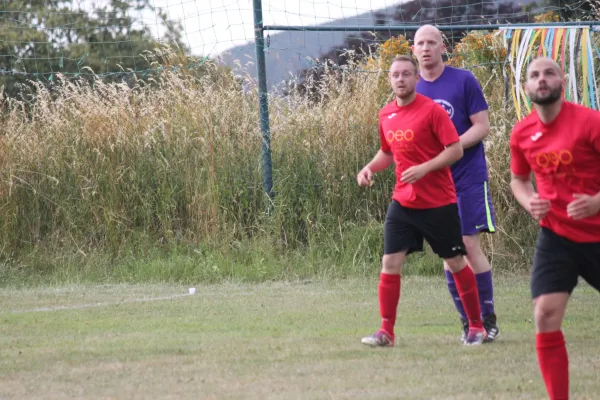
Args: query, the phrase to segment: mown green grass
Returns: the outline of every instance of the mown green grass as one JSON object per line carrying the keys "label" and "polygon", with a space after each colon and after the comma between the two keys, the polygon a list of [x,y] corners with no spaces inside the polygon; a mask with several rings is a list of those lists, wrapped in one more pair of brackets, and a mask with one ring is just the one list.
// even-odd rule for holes
{"label": "mown green grass", "polygon": [[[363,346],[359,339],[379,327],[376,280],[319,280],[252,284],[228,283],[200,285],[192,281],[182,284],[38,286],[34,288],[7,287],[0,295],[0,397],[5,399],[124,398],[288,399],[293,398],[328,399],[545,399],[545,392],[537,367],[527,276],[517,275],[496,278],[496,305],[502,335],[495,344],[467,348],[459,343],[460,327],[442,278],[406,277],[403,282],[397,327],[398,345],[391,349],[374,349]],[[597,338],[598,294],[583,283],[576,291],[569,306],[564,328],[570,357],[572,399],[593,399],[600,391],[600,363]],[[36,308],[80,307],[86,307],[39,312]],[[173,295],[180,296],[168,300],[138,301]],[[183,296],[191,286],[197,287],[197,295]]]}

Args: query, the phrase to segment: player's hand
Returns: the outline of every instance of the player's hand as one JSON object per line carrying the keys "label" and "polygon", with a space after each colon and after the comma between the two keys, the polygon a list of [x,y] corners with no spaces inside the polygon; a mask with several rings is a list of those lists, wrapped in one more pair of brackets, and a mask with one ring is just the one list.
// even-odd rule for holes
{"label": "player's hand", "polygon": [[373,172],[366,166],[358,173],[357,178],[358,185],[362,187],[370,186],[372,184],[373,180]]}
{"label": "player's hand", "polygon": [[401,181],[410,184],[414,183],[425,176],[429,171],[426,165],[423,164],[407,168],[401,175]]}
{"label": "player's hand", "polygon": [[584,194],[573,194],[574,200],[568,204],[567,209],[567,213],[569,217],[575,220],[585,219],[586,218],[598,214],[600,210],[600,201],[593,196],[588,195]]}
{"label": "player's hand", "polygon": [[544,218],[550,209],[551,204],[549,200],[545,199],[541,199],[537,193],[535,193],[530,197],[528,205],[527,210],[532,216],[535,220],[539,220]]}

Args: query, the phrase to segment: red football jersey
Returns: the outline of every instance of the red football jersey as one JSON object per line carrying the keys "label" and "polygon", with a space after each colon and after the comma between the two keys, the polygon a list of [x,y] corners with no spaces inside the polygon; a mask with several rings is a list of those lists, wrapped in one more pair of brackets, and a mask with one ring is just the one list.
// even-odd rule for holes
{"label": "red football jersey", "polygon": [[510,139],[511,159],[511,170],[515,175],[528,176],[533,171],[538,194],[543,199],[551,200],[551,209],[545,218],[540,221],[540,225],[550,229],[557,234],[575,242],[600,242],[600,214],[581,220],[573,220],[567,214],[567,205],[574,200],[573,194],[583,194],[594,195],[600,192],[600,112],[572,103],[565,101],[558,116],[548,125],[542,123],[535,111],[514,126]]}
{"label": "red football jersey", "polygon": [[379,114],[380,122],[380,129],[381,151],[393,153],[395,165],[396,182],[392,198],[405,207],[421,209],[440,207],[449,204],[456,203],[456,193],[450,169],[446,167],[429,173],[413,184],[406,184],[400,180],[402,172],[410,167],[418,165],[433,159],[443,151],[446,146],[459,141],[459,136],[447,112],[437,103],[425,96],[417,94],[415,100],[408,105],[400,107],[395,100],[382,108]]}

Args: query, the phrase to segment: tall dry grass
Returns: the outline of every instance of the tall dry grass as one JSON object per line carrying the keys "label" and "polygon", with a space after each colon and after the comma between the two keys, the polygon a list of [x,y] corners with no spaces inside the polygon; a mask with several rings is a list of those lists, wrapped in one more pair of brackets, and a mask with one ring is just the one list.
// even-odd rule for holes
{"label": "tall dry grass", "polygon": [[[389,93],[379,90],[383,72],[357,64],[333,71],[318,85],[319,101],[296,94],[270,98],[273,172],[275,196],[271,214],[265,213],[268,200],[262,191],[258,103],[256,91],[245,91],[239,81],[215,66],[198,76],[183,69],[169,69],[147,82],[137,81],[130,85],[76,82],[59,77],[54,88],[37,87],[34,101],[2,99],[7,112],[2,116],[3,136],[0,212],[0,255],[5,262],[23,269],[77,269],[99,255],[110,276],[113,267],[158,253],[162,256],[186,255],[186,271],[176,276],[231,277],[241,274],[251,280],[320,274],[340,276],[371,274],[377,269],[382,247],[382,223],[393,186],[393,170],[383,172],[369,190],[356,186],[355,174],[379,149],[377,112],[389,99]],[[493,197],[500,231],[484,239],[486,249],[497,269],[514,270],[528,265],[536,227],[517,206],[509,191],[508,134],[516,118],[511,104],[505,102],[501,65],[478,72],[491,106],[492,131],[487,143]],[[430,254],[414,258],[415,269],[438,271],[440,262]]]}

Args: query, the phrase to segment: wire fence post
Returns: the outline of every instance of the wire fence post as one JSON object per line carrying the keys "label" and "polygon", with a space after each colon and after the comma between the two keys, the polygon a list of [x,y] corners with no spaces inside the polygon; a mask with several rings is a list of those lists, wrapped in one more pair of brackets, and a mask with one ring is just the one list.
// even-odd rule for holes
{"label": "wire fence post", "polygon": [[273,188],[271,150],[268,103],[268,95],[266,77],[265,46],[263,17],[262,10],[262,0],[253,0],[254,32],[257,67],[258,86],[260,121],[260,126],[262,134],[261,151],[261,160],[264,190],[268,197],[270,202],[274,195]]}

